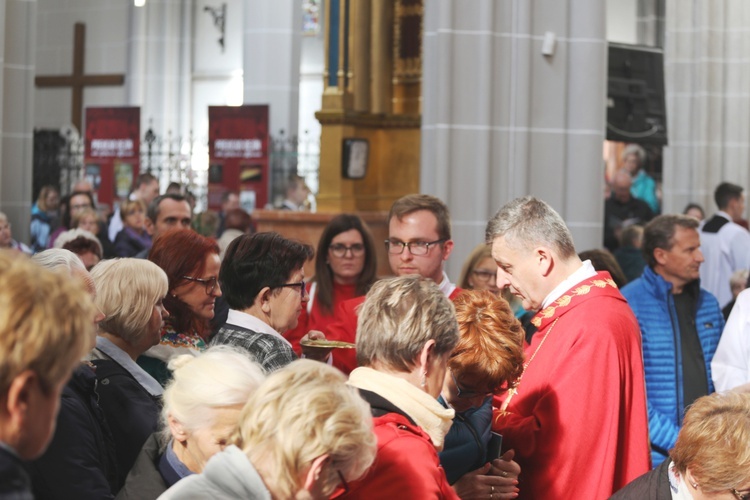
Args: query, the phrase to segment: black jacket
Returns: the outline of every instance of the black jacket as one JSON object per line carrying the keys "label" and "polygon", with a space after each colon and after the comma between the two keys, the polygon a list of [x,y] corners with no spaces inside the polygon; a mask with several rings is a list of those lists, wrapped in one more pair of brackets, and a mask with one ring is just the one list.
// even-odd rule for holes
{"label": "black jacket", "polygon": [[114,441],[101,408],[98,403],[97,382],[92,366],[82,363],[74,372],[70,380],[62,392],[60,409],[57,419],[57,426],[53,439],[44,454],[29,465],[32,478],[34,494],[37,500],[50,499],[112,499],[121,485],[117,478],[117,470]]}
{"label": "black jacket", "polygon": [[33,500],[30,481],[27,473],[20,459],[15,455],[4,448],[0,447],[0,500]]}
{"label": "black jacket", "polygon": [[107,359],[92,360],[96,368],[96,375],[98,382],[99,402],[112,431],[116,452],[119,484],[124,484],[125,479],[148,437],[157,430],[162,406],[161,398],[150,394],[127,370],[113,360]]}
{"label": "black jacket", "polygon": [[668,459],[661,463],[659,467],[637,478],[613,495],[611,500],[672,500],[668,475],[668,468],[671,461]]}

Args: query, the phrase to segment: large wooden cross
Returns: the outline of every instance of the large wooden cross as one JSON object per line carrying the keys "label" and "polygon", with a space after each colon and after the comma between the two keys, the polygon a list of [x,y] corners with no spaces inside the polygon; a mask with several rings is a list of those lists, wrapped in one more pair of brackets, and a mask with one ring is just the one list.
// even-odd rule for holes
{"label": "large wooden cross", "polygon": [[71,121],[82,135],[82,129],[83,91],[85,86],[101,86],[120,85],[124,84],[125,74],[108,74],[84,75],[85,25],[82,23],[76,23],[74,37],[73,70],[72,75],[42,76],[36,76],[35,81],[36,86],[41,88],[48,87],[72,87],[72,95]]}

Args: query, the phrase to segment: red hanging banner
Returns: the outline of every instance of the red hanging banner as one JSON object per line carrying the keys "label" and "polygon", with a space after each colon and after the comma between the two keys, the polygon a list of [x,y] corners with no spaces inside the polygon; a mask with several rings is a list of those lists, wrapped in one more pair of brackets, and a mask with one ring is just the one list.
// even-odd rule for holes
{"label": "red hanging banner", "polygon": [[140,130],[140,107],[93,107],[86,109],[86,125],[84,158],[86,178],[92,183],[97,194],[97,200],[100,205],[107,204],[111,209],[114,202],[127,198],[135,179],[139,172]]}
{"label": "red hanging banner", "polygon": [[209,161],[208,184],[208,207],[213,210],[220,210],[222,194],[228,191],[239,192],[241,207],[249,212],[256,208],[263,208],[268,202],[269,178],[269,143],[268,127],[269,109],[268,105],[246,105],[237,107],[223,106],[209,106]]}

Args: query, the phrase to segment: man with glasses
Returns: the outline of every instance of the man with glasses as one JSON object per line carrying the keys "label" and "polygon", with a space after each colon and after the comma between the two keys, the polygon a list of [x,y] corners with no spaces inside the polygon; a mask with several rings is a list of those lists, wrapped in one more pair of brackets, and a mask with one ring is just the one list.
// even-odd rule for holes
{"label": "man with glasses", "polygon": [[[411,194],[396,200],[392,206],[388,216],[389,236],[385,243],[392,272],[397,276],[418,275],[433,280],[447,297],[453,300],[462,290],[450,281],[444,270],[444,264],[452,252],[454,243],[451,237],[450,213],[447,206],[439,199],[433,196],[421,194]],[[326,331],[327,339],[354,342],[356,335],[357,316],[356,310],[365,300],[364,296],[349,300],[341,304],[336,312],[337,321],[331,324]],[[354,349],[336,352],[336,365],[346,373],[357,367]]]}

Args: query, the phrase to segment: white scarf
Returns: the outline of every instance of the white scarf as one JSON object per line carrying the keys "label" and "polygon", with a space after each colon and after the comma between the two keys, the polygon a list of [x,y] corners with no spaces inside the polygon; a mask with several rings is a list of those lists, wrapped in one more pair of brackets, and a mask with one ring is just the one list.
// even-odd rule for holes
{"label": "white scarf", "polygon": [[401,378],[366,367],[360,367],[351,372],[348,383],[357,388],[373,392],[388,400],[405,413],[424,431],[430,436],[432,443],[437,450],[442,451],[444,438],[451,426],[455,413],[454,409],[446,409],[434,398],[424,391]]}
{"label": "white scarf", "polygon": [[670,486],[670,492],[673,500],[694,500],[685,482],[684,478],[681,477],[673,462],[670,462],[668,469],[668,475]]}

